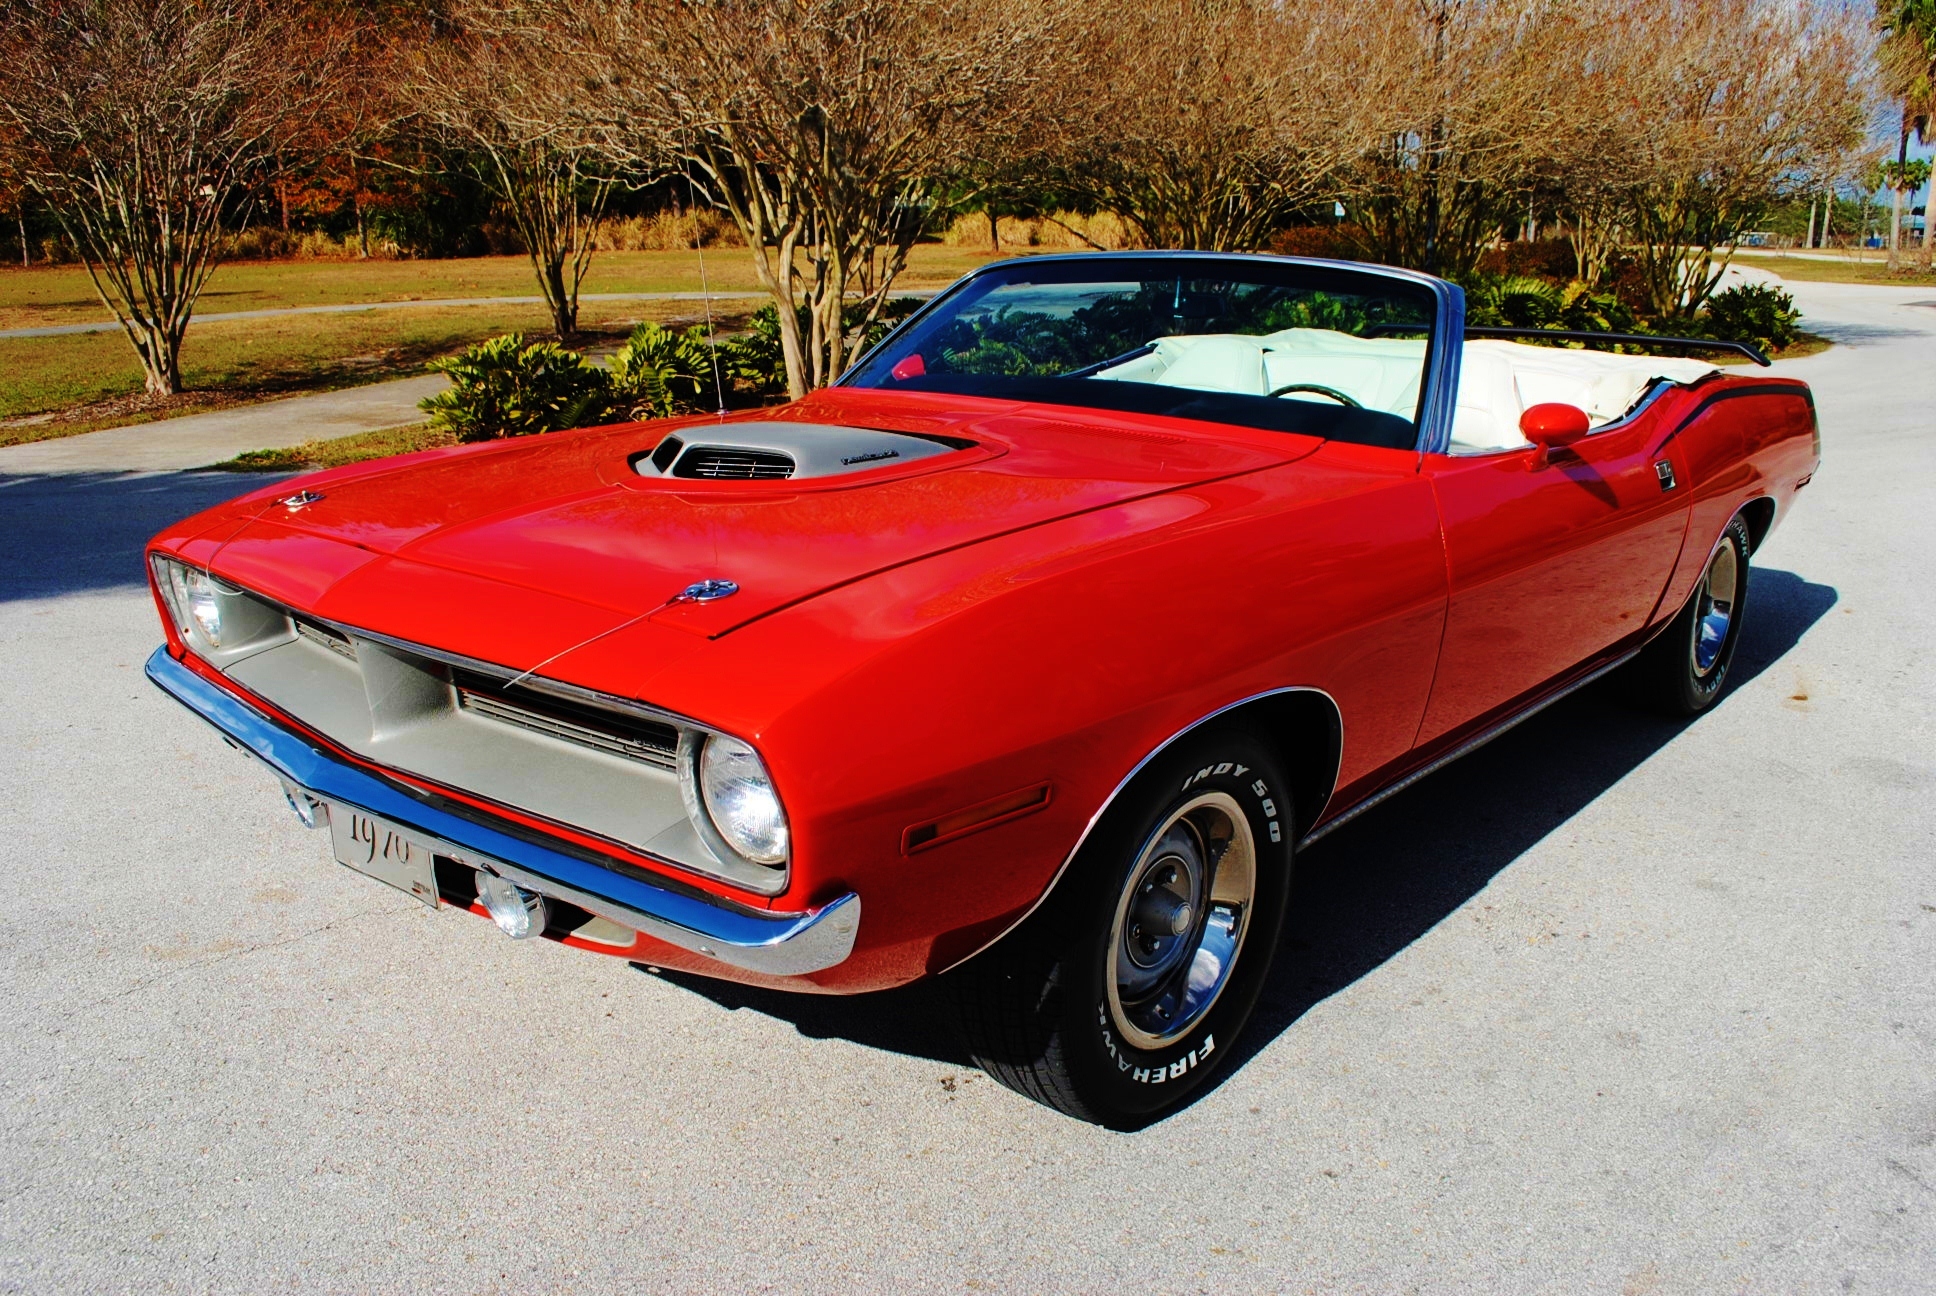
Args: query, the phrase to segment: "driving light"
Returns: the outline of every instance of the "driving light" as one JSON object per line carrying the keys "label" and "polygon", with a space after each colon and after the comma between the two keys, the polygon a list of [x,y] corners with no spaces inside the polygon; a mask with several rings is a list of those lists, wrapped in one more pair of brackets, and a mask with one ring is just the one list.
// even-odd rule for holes
{"label": "driving light", "polygon": [[513,939],[522,939],[542,934],[548,923],[548,913],[544,897],[520,887],[496,875],[480,872],[477,878],[477,895],[501,931]]}
{"label": "driving light", "polygon": [[309,793],[283,780],[282,787],[287,803],[304,828],[318,829],[329,825],[328,811],[324,803]]}
{"label": "driving light", "polygon": [[744,858],[766,865],[786,862],[790,837],[786,818],[763,762],[753,748],[736,739],[718,734],[707,737],[699,759],[699,781],[707,814],[725,842]]}

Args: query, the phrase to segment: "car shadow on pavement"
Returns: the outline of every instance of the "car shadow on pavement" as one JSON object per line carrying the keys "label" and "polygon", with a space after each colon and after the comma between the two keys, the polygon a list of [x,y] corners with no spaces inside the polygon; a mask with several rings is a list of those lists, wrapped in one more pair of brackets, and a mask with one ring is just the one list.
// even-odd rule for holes
{"label": "car shadow on pavement", "polygon": [[1922,330],[1844,321],[1811,321],[1806,324],[1810,331],[1839,345],[1857,347],[1892,341],[1904,338],[1927,336]]}
{"label": "car shadow on pavement", "polygon": [[147,583],[141,555],[146,541],[168,524],[283,478],[281,474],[186,472],[0,473],[0,602],[136,587]]}
{"label": "car shadow on pavement", "polygon": [[[1622,701],[1616,680],[1607,680],[1566,699],[1317,842],[1301,857],[1292,908],[1279,954],[1254,1016],[1212,1091],[1317,1004],[1378,968],[1465,904],[1503,870],[1693,723],[1639,712]],[[971,1063],[953,1034],[946,983],[933,979],[893,991],[849,997],[786,994],[663,970],[656,975],[733,1010],[752,1010],[789,1023],[810,1038],[836,1038],[963,1067]],[[1780,660],[1837,602],[1836,590],[1779,569],[1756,568],[1751,587],[1752,608],[1732,668],[1730,693]]]}

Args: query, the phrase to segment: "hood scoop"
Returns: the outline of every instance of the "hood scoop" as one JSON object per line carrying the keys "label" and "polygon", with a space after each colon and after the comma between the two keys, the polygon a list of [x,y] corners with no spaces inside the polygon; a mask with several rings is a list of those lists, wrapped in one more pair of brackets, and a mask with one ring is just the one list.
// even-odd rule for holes
{"label": "hood scoop", "polygon": [[698,480],[790,480],[834,477],[912,462],[972,446],[972,441],[845,426],[776,421],[752,421],[690,427],[666,437],[653,451],[635,456],[629,462],[641,477]]}

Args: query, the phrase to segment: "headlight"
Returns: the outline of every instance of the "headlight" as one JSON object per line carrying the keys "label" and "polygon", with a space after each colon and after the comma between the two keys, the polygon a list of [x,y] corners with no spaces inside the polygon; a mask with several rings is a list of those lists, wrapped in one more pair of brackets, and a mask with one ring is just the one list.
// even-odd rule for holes
{"label": "headlight", "polygon": [[152,560],[158,586],[174,619],[177,630],[187,639],[193,630],[207,647],[220,649],[222,643],[222,612],[215,581],[205,571],[156,555]]}
{"label": "headlight", "polygon": [[746,859],[765,864],[783,864],[788,856],[789,832],[785,815],[763,762],[751,747],[735,738],[714,734],[707,738],[698,756],[698,779],[706,813],[724,841]]}

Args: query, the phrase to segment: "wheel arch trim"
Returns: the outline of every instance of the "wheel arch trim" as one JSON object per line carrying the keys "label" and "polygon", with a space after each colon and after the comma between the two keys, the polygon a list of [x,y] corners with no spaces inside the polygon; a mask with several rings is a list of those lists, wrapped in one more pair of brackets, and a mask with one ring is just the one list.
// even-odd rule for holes
{"label": "wheel arch trim", "polygon": [[1772,531],[1779,513],[1779,504],[1771,494],[1759,494],[1744,501],[1730,519],[1729,526],[1736,517],[1744,520],[1749,530],[1749,555],[1756,553]]}
{"label": "wheel arch trim", "polygon": [[[1314,686],[1284,686],[1249,695],[1221,706],[1187,724],[1153,747],[1127,772],[1100,803],[1040,894],[1010,923],[967,954],[934,971],[942,975],[966,963],[993,947],[1027,921],[1051,897],[1098,825],[1128,786],[1156,759],[1180,741],[1217,720],[1242,710],[1288,699],[1294,695],[1308,695],[1323,699],[1331,718],[1329,775],[1324,787],[1322,802],[1316,802],[1308,817],[1297,813],[1292,841],[1302,841],[1309,828],[1318,821],[1335,790],[1342,759],[1344,729],[1341,709],[1330,693]],[[1265,732],[1258,737],[1280,751],[1277,735]],[[1295,812],[1299,798],[1294,790],[1293,807]]]}

